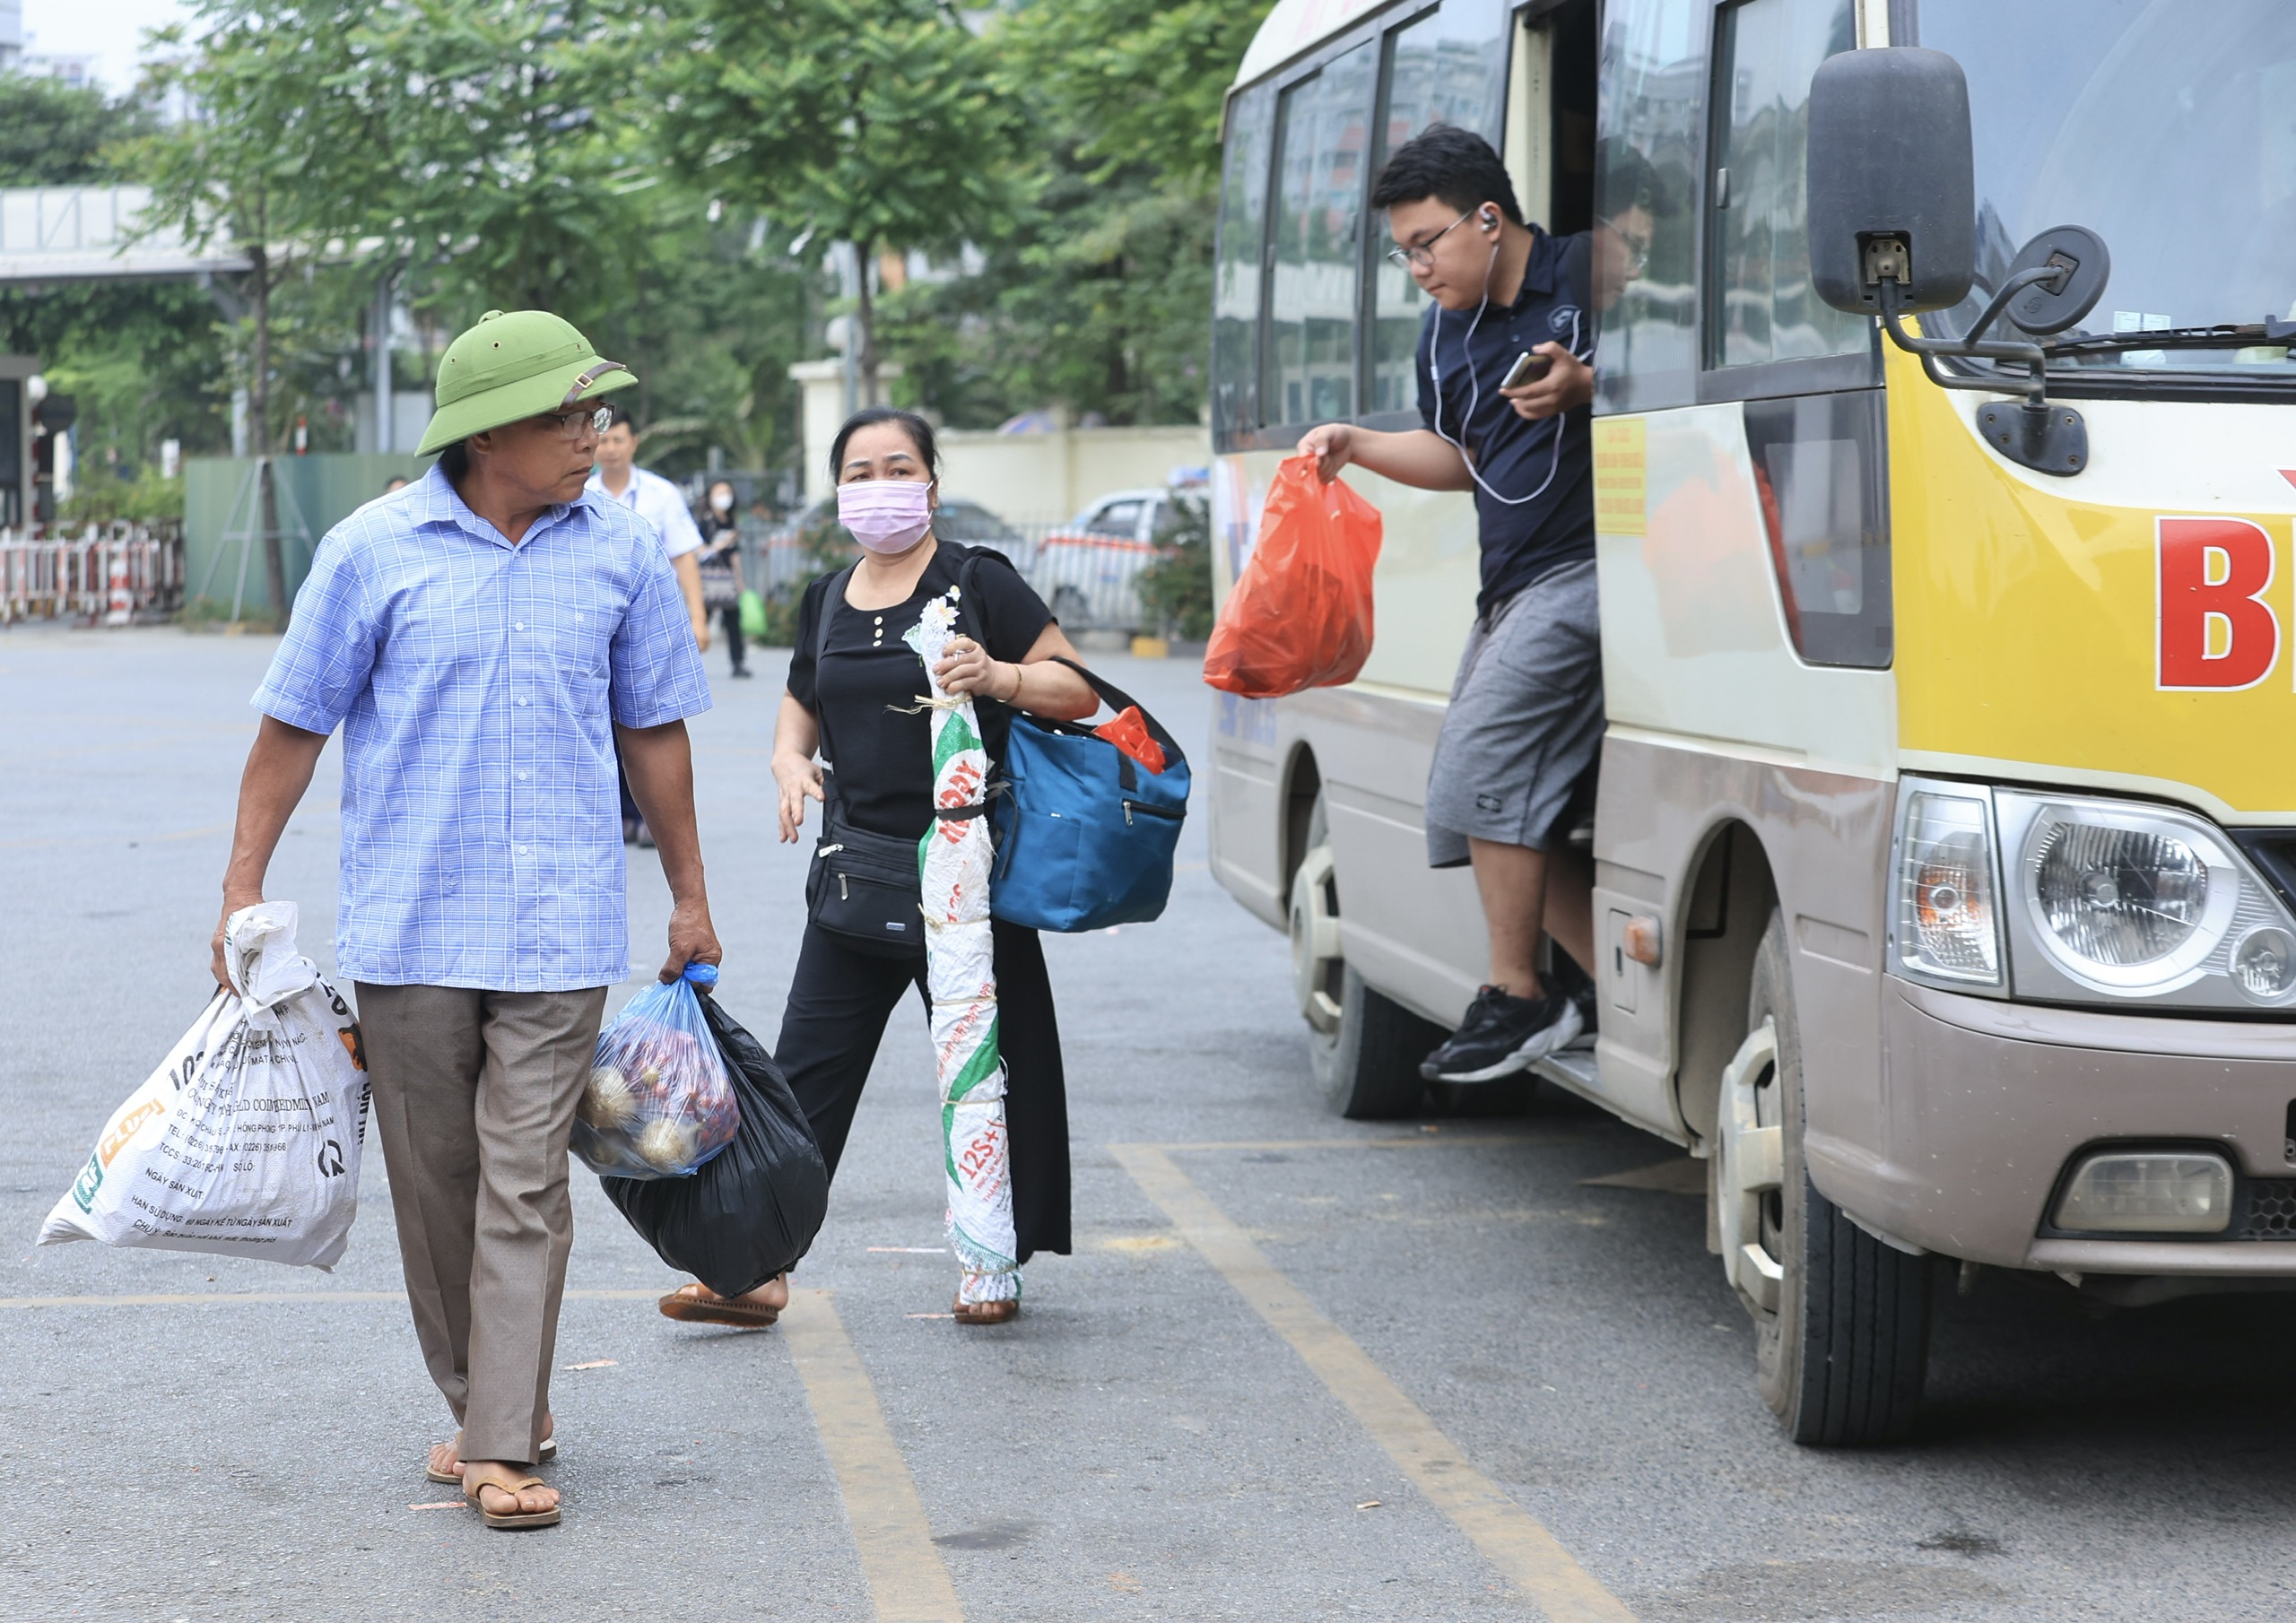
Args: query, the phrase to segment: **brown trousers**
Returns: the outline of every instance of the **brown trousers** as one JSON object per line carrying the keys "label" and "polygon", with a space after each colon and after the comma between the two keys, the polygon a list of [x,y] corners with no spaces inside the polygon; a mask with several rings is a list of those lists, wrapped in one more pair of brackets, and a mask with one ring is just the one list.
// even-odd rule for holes
{"label": "brown trousers", "polygon": [[572,1229],[568,1146],[575,1109],[590,1069],[606,989],[533,994],[360,983],[356,989],[376,1122],[382,1138],[413,1318],[429,1371],[463,1429],[462,1457],[531,1463],[538,1458]]}

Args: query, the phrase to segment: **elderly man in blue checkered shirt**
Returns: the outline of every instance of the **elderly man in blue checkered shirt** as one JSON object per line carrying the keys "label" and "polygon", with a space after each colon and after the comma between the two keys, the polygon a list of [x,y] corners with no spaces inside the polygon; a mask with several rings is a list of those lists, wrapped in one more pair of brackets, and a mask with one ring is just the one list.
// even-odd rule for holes
{"label": "elderly man in blue checkered shirt", "polygon": [[491,312],[443,355],[434,418],[420,449],[442,454],[421,482],[361,508],[324,539],[256,705],[264,715],[244,775],[222,915],[260,900],[269,858],[333,729],[344,733],[337,963],[354,984],[413,1318],[427,1364],[462,1429],[430,1452],[429,1476],[461,1487],[491,1527],[554,1525],[559,1495],[527,1469],[555,1454],[547,1390],[571,1233],[567,1144],[610,986],[629,972],[614,743],[658,846],[674,903],[662,979],[720,957],[703,886],[685,722],[710,702],[685,603],[653,528],[622,505],[586,491],[607,392],[635,380],[555,316]]}

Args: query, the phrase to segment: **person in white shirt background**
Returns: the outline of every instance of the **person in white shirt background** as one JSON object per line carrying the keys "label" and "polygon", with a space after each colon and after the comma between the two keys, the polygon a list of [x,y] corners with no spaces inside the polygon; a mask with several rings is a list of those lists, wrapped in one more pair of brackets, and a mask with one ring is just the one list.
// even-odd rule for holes
{"label": "person in white shirt background", "polygon": [[613,421],[598,438],[596,466],[588,485],[625,504],[654,525],[672,562],[691,615],[698,647],[706,652],[710,641],[697,555],[704,544],[682,491],[668,480],[634,464],[639,433],[625,407],[608,402]]}
{"label": "person in white shirt background", "polygon": [[[689,613],[697,647],[705,652],[711,643],[698,558],[704,542],[682,493],[670,481],[634,464],[639,435],[626,407],[608,402],[612,421],[596,440],[596,464],[587,486],[628,506],[654,527],[670,560]],[[620,785],[625,842],[650,848],[655,843],[623,777]]]}

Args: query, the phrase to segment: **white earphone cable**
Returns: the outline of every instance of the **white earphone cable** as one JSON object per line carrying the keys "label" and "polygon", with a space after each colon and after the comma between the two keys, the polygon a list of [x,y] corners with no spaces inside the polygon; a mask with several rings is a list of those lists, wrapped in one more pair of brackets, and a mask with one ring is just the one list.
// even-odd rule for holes
{"label": "white earphone cable", "polygon": [[[1442,426],[1442,376],[1439,358],[1441,304],[1436,306],[1430,346],[1430,369],[1435,400],[1433,432],[1458,451],[1473,482],[1493,500],[1509,507],[1527,505],[1543,496],[1558,473],[1568,412],[1556,414],[1553,456],[1547,476],[1535,490],[1521,497],[1504,496],[1483,478],[1463,441],[1446,432]],[[1462,344],[1470,380],[1470,399],[1461,432],[1470,428],[1480,401],[1480,382],[1472,351],[1472,341],[1489,304],[1490,282],[1500,247],[1494,243],[1487,268],[1481,302]],[[1591,362],[1591,355],[1580,352],[1581,315],[1573,308],[1570,353],[1583,363]]]}

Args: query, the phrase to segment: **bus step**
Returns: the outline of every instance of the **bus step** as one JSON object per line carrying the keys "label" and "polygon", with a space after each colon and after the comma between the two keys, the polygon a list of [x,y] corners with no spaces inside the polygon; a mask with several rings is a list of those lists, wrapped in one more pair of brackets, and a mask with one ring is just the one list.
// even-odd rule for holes
{"label": "bus step", "polygon": [[1532,1065],[1533,1073],[1572,1091],[1590,1096],[1598,1095],[1596,1056],[1591,1049],[1571,1048],[1553,1054]]}

